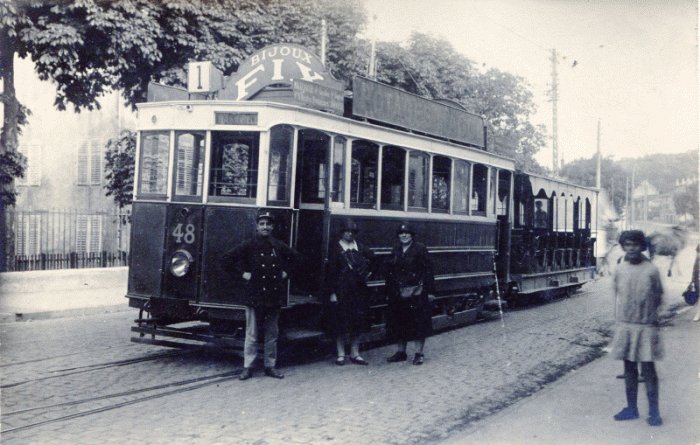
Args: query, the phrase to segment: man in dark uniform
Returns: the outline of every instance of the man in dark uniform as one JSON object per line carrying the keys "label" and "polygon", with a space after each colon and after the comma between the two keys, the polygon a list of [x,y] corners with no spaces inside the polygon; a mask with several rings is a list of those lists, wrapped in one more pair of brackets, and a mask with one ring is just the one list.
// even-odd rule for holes
{"label": "man in dark uniform", "polygon": [[246,328],[244,348],[244,369],[239,378],[243,380],[249,379],[253,374],[251,367],[257,356],[258,324],[261,324],[264,332],[264,357],[265,375],[280,379],[285,376],[276,368],[277,350],[277,341],[279,333],[278,323],[283,299],[286,295],[288,274],[293,262],[298,261],[300,257],[299,253],[273,237],[274,217],[268,210],[258,212],[255,236],[251,239],[224,254],[222,258],[223,269],[242,278],[245,282]]}
{"label": "man in dark uniform", "polygon": [[548,223],[547,212],[542,209],[542,201],[535,201],[536,209],[534,215],[534,228],[548,228]]}

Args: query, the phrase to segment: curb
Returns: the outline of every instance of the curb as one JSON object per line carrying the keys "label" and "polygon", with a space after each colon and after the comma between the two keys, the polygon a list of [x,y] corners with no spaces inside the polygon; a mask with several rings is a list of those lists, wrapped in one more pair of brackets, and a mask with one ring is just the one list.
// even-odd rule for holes
{"label": "curb", "polygon": [[0,324],[19,322],[29,322],[34,321],[60,318],[75,317],[124,312],[134,309],[125,304],[114,305],[71,309],[26,313],[18,313],[4,312],[0,313]]}

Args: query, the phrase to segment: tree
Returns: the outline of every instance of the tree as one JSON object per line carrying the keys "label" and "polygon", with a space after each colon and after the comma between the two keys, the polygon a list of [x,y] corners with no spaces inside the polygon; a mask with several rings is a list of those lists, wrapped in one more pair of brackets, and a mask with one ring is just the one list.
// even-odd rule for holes
{"label": "tree", "polygon": [[107,189],[106,196],[113,196],[119,210],[131,204],[132,200],[134,181],[135,155],[136,145],[136,133],[128,130],[123,130],[118,138],[110,139],[107,144],[107,148],[105,156],[106,185],[104,187]]}
{"label": "tree", "polygon": [[491,145],[498,153],[515,158],[517,168],[536,173],[543,173],[544,169],[534,160],[534,156],[545,143],[544,126],[535,127],[529,121],[530,117],[536,110],[532,93],[524,78],[494,69],[482,72],[477,68],[477,64],[456,51],[450,43],[443,39],[437,39],[424,34],[413,33],[405,46],[395,43],[380,43],[377,47],[378,71],[377,80],[408,92],[433,99],[447,99],[460,103],[471,112],[484,117],[487,123],[490,140],[501,142]]}
{"label": "tree", "polygon": [[[629,175],[620,163],[614,161],[612,156],[601,158],[601,187],[607,191],[614,207],[618,214],[622,214],[626,201],[626,186]],[[593,156],[592,158],[586,159],[579,159],[565,164],[560,171],[560,175],[570,181],[583,186],[590,187],[596,187],[597,157]]]}

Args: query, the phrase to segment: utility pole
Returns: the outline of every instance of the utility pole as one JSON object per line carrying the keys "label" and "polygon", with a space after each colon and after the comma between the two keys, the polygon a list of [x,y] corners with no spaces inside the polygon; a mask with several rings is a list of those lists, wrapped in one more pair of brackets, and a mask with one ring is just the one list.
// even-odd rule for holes
{"label": "utility pole", "polygon": [[558,169],[558,139],[557,116],[558,87],[557,68],[557,54],[556,49],[552,49],[552,55],[551,59],[552,63],[552,91],[551,89],[553,106],[553,172],[556,176]]}
{"label": "utility pole", "polygon": [[600,119],[598,120],[597,139],[596,174],[596,188],[601,189],[601,151],[600,142],[601,124]]}
{"label": "utility pole", "polygon": [[326,50],[327,30],[327,26],[325,18],[323,18],[321,24],[322,27],[321,32],[321,61],[323,66],[325,67],[326,65]]}

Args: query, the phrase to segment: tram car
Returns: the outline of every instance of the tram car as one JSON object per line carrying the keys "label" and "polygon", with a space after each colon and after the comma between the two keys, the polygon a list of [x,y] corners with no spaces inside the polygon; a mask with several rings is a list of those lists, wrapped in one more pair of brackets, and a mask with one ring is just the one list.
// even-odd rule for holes
{"label": "tram car", "polygon": [[[320,292],[329,243],[336,242],[338,230],[349,217],[360,227],[358,239],[373,250],[380,260],[390,254],[398,224],[409,220],[419,241],[428,246],[435,268],[436,290],[433,322],[436,330],[473,323],[481,314],[487,300],[500,296],[516,302],[520,295],[573,289],[592,277],[596,191],[515,171],[514,161],[489,151],[484,120],[451,102],[428,100],[359,76],[354,79],[351,96],[326,70],[318,57],[296,44],[277,44],[258,51],[241,64],[237,73],[227,79],[207,61],[189,64],[187,90],[151,83],[147,102],[139,105],[128,293],[129,305],[139,310],[133,341],[170,346],[205,345],[220,348],[241,348],[245,321],[240,282],[223,272],[219,260],[224,253],[254,235],[256,213],[263,207],[275,215],[274,235],[302,254],[305,265],[292,273],[280,323],[285,340],[323,337]],[[373,338],[382,338],[385,315],[384,279],[379,273],[370,282]],[[548,215],[536,214],[535,202],[541,202]]]}

